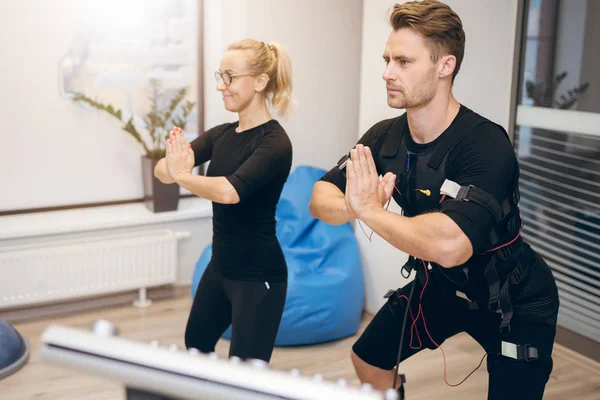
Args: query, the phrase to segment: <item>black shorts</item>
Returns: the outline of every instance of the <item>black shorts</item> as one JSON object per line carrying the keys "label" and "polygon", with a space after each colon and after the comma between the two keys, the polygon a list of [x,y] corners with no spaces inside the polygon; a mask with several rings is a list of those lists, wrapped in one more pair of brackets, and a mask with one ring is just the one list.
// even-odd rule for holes
{"label": "black shorts", "polygon": [[[412,314],[407,319],[401,360],[405,360],[424,348],[435,349],[448,338],[460,332],[466,332],[480,344],[488,354],[487,364],[489,373],[489,399],[541,399],[552,368],[551,356],[556,329],[556,324],[531,323],[525,318],[512,317],[510,335],[501,336],[499,327],[501,315],[487,311],[468,310],[465,301],[456,296],[456,292],[442,291],[431,282],[423,292],[421,284],[417,283],[413,295],[411,308]],[[415,283],[411,282],[390,298],[378,312],[353,347],[353,351],[360,359],[373,366],[386,370],[392,370],[396,364],[401,334],[401,328],[410,290]],[[528,344],[536,348],[547,356],[543,362],[517,360],[500,355],[502,341],[517,344]],[[422,294],[421,306],[419,309],[419,301]]]}
{"label": "black shorts", "polygon": [[224,277],[212,261],[208,265],[199,283],[187,323],[185,334],[185,343],[187,348],[195,348],[204,353],[214,352],[216,343],[231,324],[232,331],[229,355],[245,359],[254,358],[269,362],[272,354],[285,304],[287,291],[287,282],[261,282],[232,280]]}

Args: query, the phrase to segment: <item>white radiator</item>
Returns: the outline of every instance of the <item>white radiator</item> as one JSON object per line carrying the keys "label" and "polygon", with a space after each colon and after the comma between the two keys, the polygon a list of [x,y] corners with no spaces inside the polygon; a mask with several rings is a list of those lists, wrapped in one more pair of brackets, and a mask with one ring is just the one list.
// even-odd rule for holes
{"label": "white radiator", "polygon": [[178,258],[178,238],[186,235],[168,230],[138,232],[120,235],[98,236],[66,241],[49,241],[27,245],[8,247],[0,247],[0,308],[16,307],[106,294],[134,289],[140,290],[140,298],[138,305],[142,306],[150,304],[145,298],[145,288],[173,283],[176,281]]}

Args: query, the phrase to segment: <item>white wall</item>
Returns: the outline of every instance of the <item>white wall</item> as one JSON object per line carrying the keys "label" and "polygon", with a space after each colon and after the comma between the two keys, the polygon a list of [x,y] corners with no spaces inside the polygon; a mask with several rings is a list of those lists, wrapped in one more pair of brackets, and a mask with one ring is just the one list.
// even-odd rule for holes
{"label": "white wall", "polygon": [[[464,61],[455,82],[454,94],[461,103],[507,128],[509,119],[513,57],[516,26],[517,0],[498,1],[494,0],[449,0],[444,1],[453,8],[462,19],[466,36],[466,48]],[[361,83],[359,122],[359,138],[374,123],[383,119],[399,115],[405,111],[391,109],[387,106],[384,82],[381,77],[384,65],[381,58],[390,29],[387,17],[391,8],[398,1],[382,0],[364,0]],[[357,224],[356,229],[363,259],[366,289],[366,310],[375,313],[384,302],[383,295],[389,289],[404,285],[405,281],[400,274],[400,268],[405,262],[407,255],[397,250],[374,234],[370,243]],[[399,212],[398,206],[389,209]]]}
{"label": "white wall", "polygon": [[[158,35],[174,34],[172,27],[159,23],[141,28],[133,25],[141,4],[132,2],[75,0],[49,1],[26,0],[0,2],[0,47],[3,51],[0,66],[0,86],[3,96],[0,102],[0,116],[2,123],[0,143],[3,153],[0,163],[0,180],[3,186],[0,198],[0,211],[141,198],[143,193],[140,157],[143,153],[142,147],[128,134],[122,131],[119,121],[96,110],[87,110],[60,95],[59,64],[70,51],[77,47],[78,31],[96,32],[100,26],[135,26],[135,35],[151,40]],[[114,57],[128,64],[131,57],[155,63],[157,55],[148,53],[134,54],[136,49],[127,49],[121,54],[103,54],[100,45],[90,45],[90,57]],[[128,100],[121,97],[120,87],[114,86],[107,96],[98,100],[115,104],[121,100],[126,107]],[[177,20],[183,32],[193,31],[187,18]],[[87,12],[92,6],[107,13],[104,17],[91,15]],[[95,82],[99,85],[117,85],[115,75],[110,79]],[[195,49],[183,54],[183,58],[195,57]],[[117,84],[135,86],[136,82],[121,82]],[[144,80],[142,69],[135,79]],[[175,58],[182,53],[174,51],[169,54]],[[190,80],[195,81],[194,73],[190,71]],[[138,97],[147,97],[138,92]],[[195,41],[190,41],[192,49]]]}

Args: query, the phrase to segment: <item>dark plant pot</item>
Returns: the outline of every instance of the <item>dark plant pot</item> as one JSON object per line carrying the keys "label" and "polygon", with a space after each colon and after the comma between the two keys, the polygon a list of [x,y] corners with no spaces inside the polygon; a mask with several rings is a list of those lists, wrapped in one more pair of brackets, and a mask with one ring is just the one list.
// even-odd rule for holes
{"label": "dark plant pot", "polygon": [[164,184],[154,176],[154,169],[159,159],[142,156],[142,171],[143,177],[144,203],[148,209],[155,213],[157,213],[177,210],[180,196],[180,186],[177,184]]}

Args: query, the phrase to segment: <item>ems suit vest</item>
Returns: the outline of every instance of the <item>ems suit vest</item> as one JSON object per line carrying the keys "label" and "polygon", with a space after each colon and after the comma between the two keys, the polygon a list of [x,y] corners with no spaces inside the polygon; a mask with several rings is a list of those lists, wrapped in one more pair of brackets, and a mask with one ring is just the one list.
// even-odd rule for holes
{"label": "ems suit vest", "polygon": [[[500,313],[502,317],[500,328],[503,334],[509,334],[512,311],[508,288],[509,284],[520,282],[523,272],[519,259],[521,249],[520,230],[522,223],[518,207],[519,196],[518,184],[514,181],[514,189],[507,198],[498,203],[494,196],[474,186],[461,186],[447,179],[446,168],[448,156],[453,150],[459,138],[468,131],[483,124],[492,122],[473,112],[468,112],[453,123],[432,148],[418,154],[408,151],[407,141],[409,133],[406,114],[399,117],[392,123],[387,134],[382,139],[381,148],[375,160],[380,173],[384,174],[389,171],[397,171],[402,165],[402,172],[397,174],[396,187],[399,191],[394,191],[394,198],[401,207],[404,215],[409,217],[440,210],[443,201],[472,201],[485,208],[497,222],[488,235],[485,249],[474,249],[475,255],[491,253],[489,260],[483,267],[489,293],[487,304],[477,304],[466,299],[470,308],[478,308]],[[411,256],[404,268],[407,273],[420,262]],[[433,268],[443,268],[437,264],[431,263]],[[467,280],[470,274],[466,271]]]}

